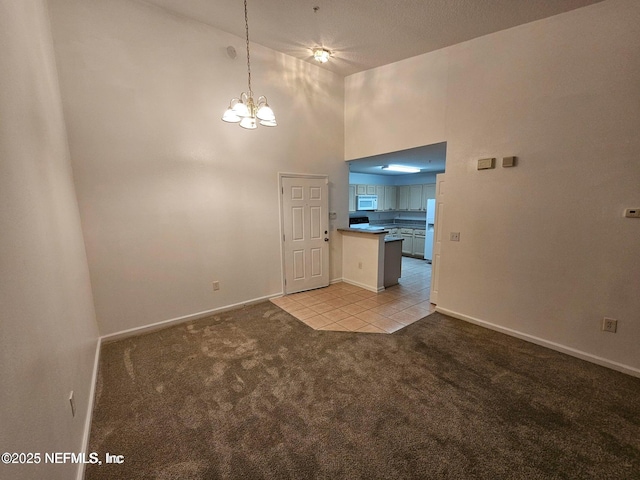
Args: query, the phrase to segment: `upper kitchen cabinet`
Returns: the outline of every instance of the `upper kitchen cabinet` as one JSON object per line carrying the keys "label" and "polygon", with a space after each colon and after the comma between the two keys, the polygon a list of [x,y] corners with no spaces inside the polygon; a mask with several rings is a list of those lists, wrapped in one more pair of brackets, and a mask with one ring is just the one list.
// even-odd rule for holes
{"label": "upper kitchen cabinet", "polygon": [[381,185],[351,184],[349,187],[349,211],[354,212],[356,208],[356,197],[359,195],[377,195],[378,199],[378,207],[376,211],[381,212],[395,211],[418,212],[426,211],[427,200],[431,198],[435,198],[435,184],[423,184],[403,185],[399,186],[393,185]]}
{"label": "upper kitchen cabinet", "polygon": [[378,200],[377,205],[377,210],[375,211],[385,211],[385,187],[382,185],[378,185],[376,186],[375,187],[375,196],[376,194]]}
{"label": "upper kitchen cabinet", "polygon": [[419,184],[414,185],[403,185],[398,187],[398,201],[397,210],[404,211],[424,211],[426,208],[426,201],[423,203],[423,185]]}
{"label": "upper kitchen cabinet", "polygon": [[403,185],[398,187],[398,193],[397,210],[404,211],[409,210],[409,191],[410,189],[408,185]]}
{"label": "upper kitchen cabinet", "polygon": [[436,184],[424,184],[422,187],[422,203],[421,203],[424,210],[426,210],[427,202],[428,199],[435,199],[436,188]]}
{"label": "upper kitchen cabinet", "polygon": [[408,210],[413,211],[418,211],[425,210],[426,206],[422,201],[423,197],[423,185],[409,185],[409,193]]}
{"label": "upper kitchen cabinet", "polygon": [[397,186],[391,186],[387,185],[384,188],[385,197],[384,195],[384,211],[393,211],[397,210]]}
{"label": "upper kitchen cabinet", "polygon": [[376,185],[357,184],[356,186],[355,184],[356,190],[356,195],[375,195],[376,193]]}

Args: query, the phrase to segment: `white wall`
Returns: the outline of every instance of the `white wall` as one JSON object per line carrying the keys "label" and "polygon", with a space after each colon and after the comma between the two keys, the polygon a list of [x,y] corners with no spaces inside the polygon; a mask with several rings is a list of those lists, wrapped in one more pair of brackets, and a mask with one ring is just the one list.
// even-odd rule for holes
{"label": "white wall", "polygon": [[[70,164],[46,4],[38,0],[21,1],[1,0],[0,5],[0,153],[0,398],[0,443],[3,452],[81,452],[88,403],[98,334],[90,287],[88,270]],[[0,465],[0,477],[12,480],[42,478],[66,480],[74,477],[77,464],[45,465],[43,458],[39,465]],[[75,392],[78,413],[72,418],[68,397],[71,390]]]}
{"label": "white wall", "polygon": [[[335,74],[255,44],[251,45],[252,85],[255,95],[267,95],[280,126],[249,131],[219,120],[231,98],[246,90],[247,76],[243,39],[140,2],[125,0],[51,0],[52,24],[71,153],[100,330],[104,335],[278,294],[282,291],[278,172],[328,174],[330,183],[330,209],[339,215],[333,226],[348,226],[348,167],[344,162],[343,81]],[[332,231],[331,278],[341,278],[341,250],[338,232]],[[239,55],[234,61],[225,55],[227,45],[234,45]],[[213,293],[211,283],[219,280],[220,291]]]}
{"label": "white wall", "polygon": [[[636,48],[640,42],[640,3],[632,0],[611,0],[488,36],[346,78],[345,108],[346,158],[355,158],[447,140],[446,200],[443,229],[446,238],[451,231],[461,231],[461,242],[444,242],[438,307],[455,314],[570,349],[595,361],[640,374],[640,258],[636,251],[640,234],[640,221],[622,218],[623,208],[640,206],[640,136],[640,82],[640,57]],[[477,172],[475,163],[479,158],[517,155],[518,167]],[[619,319],[617,335],[599,331],[604,315]],[[392,117],[408,109],[424,111],[423,128],[414,129],[415,116]],[[372,119],[386,119],[374,126],[367,124]]]}

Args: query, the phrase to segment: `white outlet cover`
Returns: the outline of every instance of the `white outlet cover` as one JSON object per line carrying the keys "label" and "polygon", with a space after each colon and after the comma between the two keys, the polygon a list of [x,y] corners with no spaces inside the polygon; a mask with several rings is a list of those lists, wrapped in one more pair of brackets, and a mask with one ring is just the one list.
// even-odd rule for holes
{"label": "white outlet cover", "polygon": [[625,210],[625,217],[630,218],[640,218],[640,208],[629,208]]}

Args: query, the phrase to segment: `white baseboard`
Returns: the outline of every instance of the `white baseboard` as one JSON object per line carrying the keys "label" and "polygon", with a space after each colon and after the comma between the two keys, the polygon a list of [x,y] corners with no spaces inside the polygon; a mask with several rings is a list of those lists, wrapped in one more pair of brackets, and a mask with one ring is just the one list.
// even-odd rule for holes
{"label": "white baseboard", "polygon": [[636,377],[640,378],[640,369],[616,362],[600,357],[560,344],[553,342],[502,326],[460,313],[436,306],[436,311],[443,314],[471,323],[511,336],[581,359],[602,366]]}
{"label": "white baseboard", "polygon": [[217,313],[221,313],[232,310],[237,308],[255,304],[283,295],[281,293],[270,295],[241,302],[209,310],[162,321],[147,325],[105,335],[101,337],[102,343],[109,342],[145,333],[149,333],[158,330],[174,325],[206,317]]}
{"label": "white baseboard", "polygon": [[375,293],[379,293],[385,290],[385,288],[383,287],[376,288],[368,285],[362,284],[353,280],[343,279],[342,281],[345,283],[353,285],[364,289]]}
{"label": "white baseboard", "polygon": [[[92,374],[91,379],[91,385],[88,398],[87,411],[85,418],[85,422],[82,441],[82,447],[80,451],[88,455],[89,443],[95,395],[101,348],[101,337],[98,337],[97,341]],[[76,477],[77,480],[84,480],[85,464],[81,462],[78,465],[78,469]]]}

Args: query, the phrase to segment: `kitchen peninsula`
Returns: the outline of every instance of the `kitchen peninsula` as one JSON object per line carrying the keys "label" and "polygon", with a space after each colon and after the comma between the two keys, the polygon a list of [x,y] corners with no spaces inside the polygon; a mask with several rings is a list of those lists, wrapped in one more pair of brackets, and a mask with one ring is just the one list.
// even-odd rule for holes
{"label": "kitchen peninsula", "polygon": [[341,228],[337,230],[342,234],[343,256],[342,264],[343,276],[343,281],[374,292],[381,292],[387,287],[397,284],[401,275],[402,237],[388,235],[388,230],[372,227],[368,229]]}

